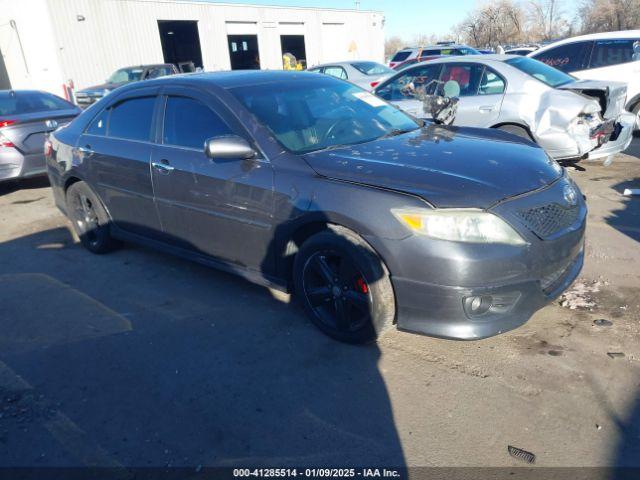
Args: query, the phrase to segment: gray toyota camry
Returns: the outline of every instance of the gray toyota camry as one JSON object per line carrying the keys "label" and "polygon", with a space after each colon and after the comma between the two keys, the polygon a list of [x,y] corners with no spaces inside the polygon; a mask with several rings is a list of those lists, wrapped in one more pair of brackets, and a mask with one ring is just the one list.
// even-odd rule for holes
{"label": "gray toyota camry", "polygon": [[312,321],[324,332],[338,340],[355,343],[371,341],[391,327],[452,339],[478,339],[510,330],[526,322],[534,312],[559,295],[576,278],[582,266],[586,208],[582,193],[561,167],[533,143],[501,131],[424,125],[382,100],[347,82],[314,73],[251,71],[174,76],[124,86],[103,99],[49,138],[47,166],[57,205],[68,216],[86,249],[99,254],[115,249],[121,241],[137,242],[240,275],[251,281],[296,293]]}

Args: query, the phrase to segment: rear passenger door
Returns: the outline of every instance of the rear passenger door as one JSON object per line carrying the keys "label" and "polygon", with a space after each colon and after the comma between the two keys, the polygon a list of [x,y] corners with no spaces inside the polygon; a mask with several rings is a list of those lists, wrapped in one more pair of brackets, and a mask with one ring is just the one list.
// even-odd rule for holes
{"label": "rear passenger door", "polygon": [[447,82],[453,82],[455,89],[459,91],[459,100],[454,124],[463,126],[486,127],[493,126],[498,120],[506,86],[504,79],[494,71],[481,63],[448,63],[444,65],[440,79],[441,83],[438,88],[438,93],[443,96]]}
{"label": "rear passenger door", "polygon": [[213,137],[233,134],[241,136],[251,143],[251,138],[235,121],[230,112],[211,94],[187,87],[171,86],[163,90],[161,120],[152,154],[152,173],[157,205],[165,235],[180,247],[257,269],[265,259],[265,246],[269,244],[272,230],[273,196],[273,170],[267,159],[209,159],[204,152],[205,141]]}
{"label": "rear passenger door", "polygon": [[108,210],[116,226],[130,232],[147,236],[157,236],[161,230],[155,206],[149,165],[152,147],[151,138],[158,88],[144,88],[128,92],[118,98],[92,120],[78,143],[78,153],[88,165],[92,184]]}

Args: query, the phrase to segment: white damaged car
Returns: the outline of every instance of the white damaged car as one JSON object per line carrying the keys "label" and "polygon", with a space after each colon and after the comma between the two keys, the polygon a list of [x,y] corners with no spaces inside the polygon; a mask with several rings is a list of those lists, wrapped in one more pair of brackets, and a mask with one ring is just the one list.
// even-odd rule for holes
{"label": "white damaged car", "polygon": [[609,163],[612,155],[625,150],[631,142],[636,116],[624,110],[627,92],[626,83],[577,79],[534,59],[513,55],[473,55],[462,58],[451,57],[428,61],[399,72],[376,87],[374,93],[416,117],[430,119],[424,108],[424,97],[434,95],[458,98],[457,109],[453,125],[501,129],[537,142],[555,160],[567,162],[602,158]]}

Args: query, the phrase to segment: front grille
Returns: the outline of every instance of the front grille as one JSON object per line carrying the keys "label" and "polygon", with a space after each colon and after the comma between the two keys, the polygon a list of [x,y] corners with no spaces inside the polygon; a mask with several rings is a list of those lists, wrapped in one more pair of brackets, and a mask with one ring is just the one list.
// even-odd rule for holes
{"label": "front grille", "polygon": [[569,207],[564,207],[556,203],[551,203],[543,206],[540,206],[518,211],[517,215],[529,229],[542,239],[548,238],[570,226],[575,223],[578,218],[581,209],[578,205]]}

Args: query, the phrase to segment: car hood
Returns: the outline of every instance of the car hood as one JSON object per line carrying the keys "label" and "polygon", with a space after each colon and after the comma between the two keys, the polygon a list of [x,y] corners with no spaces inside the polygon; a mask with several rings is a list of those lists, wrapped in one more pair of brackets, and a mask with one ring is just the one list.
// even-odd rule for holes
{"label": "car hood", "polygon": [[497,130],[431,125],[409,133],[352,146],[331,149],[310,153],[304,156],[309,165],[319,174],[326,177],[405,192],[419,196],[437,207],[450,208],[488,208],[500,200],[541,188],[557,179],[562,174],[556,163],[548,158],[544,151],[531,142]]}

